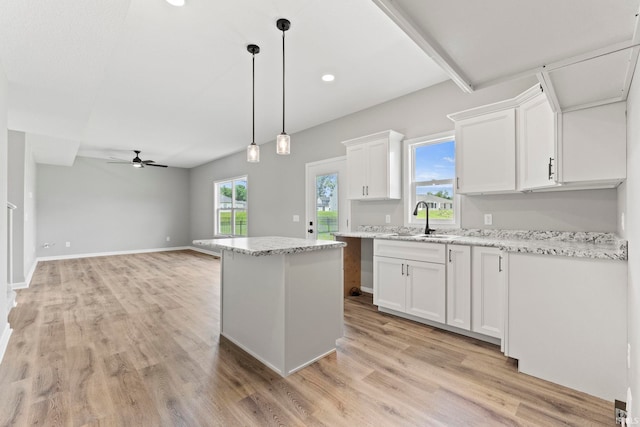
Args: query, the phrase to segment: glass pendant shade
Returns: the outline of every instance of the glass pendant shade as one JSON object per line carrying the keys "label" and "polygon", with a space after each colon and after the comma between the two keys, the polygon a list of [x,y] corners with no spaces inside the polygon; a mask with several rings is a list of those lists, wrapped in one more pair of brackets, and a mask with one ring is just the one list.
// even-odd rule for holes
{"label": "glass pendant shade", "polygon": [[290,136],[287,134],[283,132],[277,136],[276,142],[277,146],[277,154],[282,155],[289,155],[290,153]]}
{"label": "glass pendant shade", "polygon": [[260,149],[258,145],[254,143],[251,143],[247,148],[247,162],[254,163],[258,163],[260,160]]}

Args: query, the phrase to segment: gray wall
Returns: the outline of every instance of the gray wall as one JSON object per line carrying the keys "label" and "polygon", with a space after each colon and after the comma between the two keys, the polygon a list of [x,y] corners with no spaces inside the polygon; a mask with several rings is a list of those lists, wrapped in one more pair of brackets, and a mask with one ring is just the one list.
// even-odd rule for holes
{"label": "gray wall", "polygon": [[13,223],[12,228],[13,236],[13,278],[8,278],[13,283],[25,282],[24,259],[24,218],[25,208],[24,204],[25,192],[25,134],[22,132],[8,131],[8,201],[17,206],[13,213]]}
{"label": "gray wall", "polygon": [[628,340],[631,350],[631,366],[628,372],[628,383],[633,399],[630,417],[640,417],[640,249],[640,196],[640,135],[640,91],[639,70],[640,64],[638,64],[628,100],[627,107],[627,183],[619,188],[624,204],[620,206],[620,214],[625,213],[625,231],[622,230],[622,223],[619,228],[628,241],[629,248],[628,253],[628,315]]}
{"label": "gray wall", "polygon": [[[472,94],[464,94],[451,82],[442,83],[292,135],[292,155],[288,157],[276,157],[273,142],[261,146],[262,161],[257,164],[247,164],[244,151],[191,170],[191,238],[209,238],[213,233],[213,181],[245,174],[249,175],[249,235],[280,235],[298,237],[305,237],[305,223],[292,223],[292,214],[298,214],[304,219],[304,163],[345,155],[345,150],[340,141],[389,129],[398,131],[411,138],[452,130],[454,124],[445,116],[450,113],[510,98],[535,85],[535,79],[525,79],[481,90]],[[461,204],[461,225],[466,228],[484,228],[482,212],[493,213],[493,228],[519,229],[616,231],[616,190],[598,190],[555,193],[534,193],[499,196],[483,196],[463,197]],[[391,225],[402,225],[404,207],[401,201],[352,202],[352,227],[366,224],[379,225],[384,224],[385,215],[391,215]]]}
{"label": "gray wall", "polygon": [[[137,169],[127,165],[109,164],[104,160],[78,157],[72,167],[44,165],[37,165],[37,257],[109,252],[183,246],[189,245],[189,171],[181,168],[159,168],[149,167]],[[47,249],[42,248],[45,242],[54,245]],[[71,248],[64,247],[67,241],[71,242]],[[171,238],[170,242],[165,241],[167,236]]]}
{"label": "gray wall", "polygon": [[7,255],[7,212],[8,174],[7,157],[8,159],[8,152],[7,99],[8,94],[6,77],[0,63],[0,208],[0,243],[0,279],[0,339],[8,326],[7,299],[8,282],[7,277],[8,270],[7,266],[8,262]]}

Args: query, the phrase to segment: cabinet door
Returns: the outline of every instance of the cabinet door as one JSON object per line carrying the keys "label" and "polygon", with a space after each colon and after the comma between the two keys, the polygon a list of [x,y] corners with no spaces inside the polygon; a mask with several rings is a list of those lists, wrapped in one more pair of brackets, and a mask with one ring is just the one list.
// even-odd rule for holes
{"label": "cabinet door", "polygon": [[367,177],[365,185],[365,194],[367,198],[376,198],[380,199],[389,197],[389,191],[388,187],[389,183],[388,165],[389,145],[387,140],[380,140],[367,143]]}
{"label": "cabinet door", "polygon": [[407,265],[406,272],[406,281],[407,285],[406,294],[406,313],[438,322],[445,323],[446,303],[446,287],[445,264],[439,264],[414,261],[406,261]]}
{"label": "cabinet door", "polygon": [[462,245],[448,245],[447,250],[447,324],[456,327],[467,330],[471,330],[471,247]]}
{"label": "cabinet door", "polygon": [[374,256],[374,304],[379,306],[398,311],[405,312],[405,299],[406,293],[405,286],[406,270],[407,266],[404,260],[399,259]]}
{"label": "cabinet door", "polygon": [[564,113],[562,117],[562,182],[568,183],[591,182],[618,182],[626,179],[626,137],[626,102],[620,102]]}
{"label": "cabinet door", "polygon": [[552,110],[545,94],[541,92],[540,94],[522,104],[519,108],[518,117],[519,169],[519,187],[524,190],[555,186],[557,182],[556,129],[557,116]]}
{"label": "cabinet door", "polygon": [[504,330],[504,317],[503,312],[505,288],[505,276],[502,261],[502,254],[499,249],[492,248],[474,247],[472,251],[472,331],[502,339]]}
{"label": "cabinet door", "polygon": [[516,190],[516,155],[515,108],[457,121],[455,125],[456,141],[456,168],[458,193],[478,193],[507,192]]}
{"label": "cabinet door", "polygon": [[365,186],[366,164],[367,160],[366,155],[366,147],[365,144],[347,147],[346,152],[347,157],[348,199],[361,199],[365,198]]}

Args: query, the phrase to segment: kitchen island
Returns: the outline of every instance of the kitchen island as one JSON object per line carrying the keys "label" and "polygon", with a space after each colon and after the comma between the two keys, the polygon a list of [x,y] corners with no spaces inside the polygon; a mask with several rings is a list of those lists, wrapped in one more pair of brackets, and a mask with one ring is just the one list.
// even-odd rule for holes
{"label": "kitchen island", "polygon": [[221,321],[220,330],[222,335],[282,376],[286,376],[335,351],[337,339],[342,336],[343,314],[343,258],[342,249],[346,244],[342,242],[309,240],[283,237],[250,237],[203,240],[195,240],[193,244],[221,252]]}

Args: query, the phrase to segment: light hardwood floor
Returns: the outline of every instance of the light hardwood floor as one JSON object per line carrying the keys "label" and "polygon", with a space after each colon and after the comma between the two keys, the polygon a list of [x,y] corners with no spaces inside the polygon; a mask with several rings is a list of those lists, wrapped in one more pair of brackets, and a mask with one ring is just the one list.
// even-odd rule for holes
{"label": "light hardwood floor", "polygon": [[505,358],[495,346],[376,312],[370,296],[350,297],[345,301],[345,336],[338,341],[338,351],[284,380],[219,336],[219,260],[191,251],[182,251],[44,262],[39,264],[29,289],[18,291],[18,307],[11,312],[10,321],[14,331],[0,369],[0,425],[121,426],[276,426],[372,426],[614,425],[612,403],[518,373],[514,361]]}

